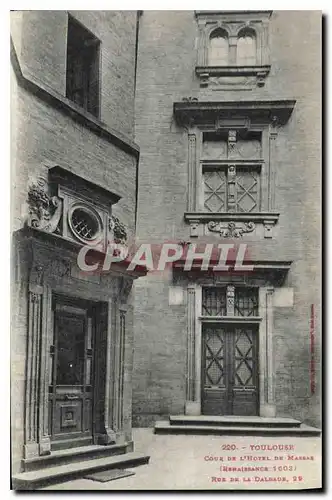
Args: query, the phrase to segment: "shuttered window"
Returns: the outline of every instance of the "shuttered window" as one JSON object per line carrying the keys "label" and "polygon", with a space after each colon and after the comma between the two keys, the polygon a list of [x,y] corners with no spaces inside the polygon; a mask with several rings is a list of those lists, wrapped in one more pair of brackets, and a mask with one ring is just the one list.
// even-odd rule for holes
{"label": "shuttered window", "polygon": [[69,16],[68,25],[67,52],[66,94],[67,98],[91,113],[95,116],[99,116],[99,56],[100,42],[95,36],[75,20]]}

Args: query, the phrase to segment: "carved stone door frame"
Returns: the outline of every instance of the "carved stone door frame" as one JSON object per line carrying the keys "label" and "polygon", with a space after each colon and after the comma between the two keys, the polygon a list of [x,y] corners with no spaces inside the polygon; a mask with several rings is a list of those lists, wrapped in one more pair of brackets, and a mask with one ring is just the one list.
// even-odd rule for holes
{"label": "carved stone door frame", "polygon": [[[202,306],[202,284],[190,283],[187,286],[187,354],[186,387],[185,415],[201,415],[201,366],[202,344],[202,322],[200,318]],[[259,381],[259,415],[263,417],[274,417],[276,414],[276,408],[274,396],[274,369],[273,346],[272,336],[273,332],[273,299],[274,287],[259,287],[259,310],[260,318],[258,330],[258,359]]]}
{"label": "carved stone door frame", "polygon": [[[71,258],[64,259],[53,250],[41,244],[43,248],[29,249],[24,258],[25,262],[30,259],[30,268],[28,272],[28,321],[26,365],[25,408],[25,431],[23,453],[23,459],[28,460],[51,453],[51,442],[49,432],[49,411],[48,404],[50,361],[50,349],[53,337],[52,306],[52,293],[59,293],[94,301],[100,306],[100,323],[105,325],[103,332],[99,332],[99,350],[103,357],[96,375],[99,379],[94,392],[95,401],[100,400],[101,406],[94,415],[94,435],[96,444],[125,443],[123,428],[125,342],[126,330],[126,302],[132,286],[133,278],[114,274],[114,288],[108,297],[100,293],[94,300],[92,291],[90,297],[81,296],[69,279]],[[57,277],[68,281],[61,285],[55,285],[51,278],[57,266]]]}

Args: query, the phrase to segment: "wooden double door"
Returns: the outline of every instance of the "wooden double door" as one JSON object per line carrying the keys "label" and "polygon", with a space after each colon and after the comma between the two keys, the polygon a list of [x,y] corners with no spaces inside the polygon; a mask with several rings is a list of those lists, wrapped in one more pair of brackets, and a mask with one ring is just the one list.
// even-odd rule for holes
{"label": "wooden double door", "polygon": [[258,330],[256,325],[229,325],[217,324],[203,324],[202,331],[202,381],[201,388],[202,414],[209,415],[228,415],[249,416],[258,415]]}
{"label": "wooden double door", "polygon": [[94,353],[96,316],[94,307],[91,302],[65,297],[55,296],[52,303],[53,315],[53,343],[50,347],[51,365],[49,388],[49,431],[52,442],[52,449],[58,449],[89,444],[93,443],[93,413],[94,367]]}

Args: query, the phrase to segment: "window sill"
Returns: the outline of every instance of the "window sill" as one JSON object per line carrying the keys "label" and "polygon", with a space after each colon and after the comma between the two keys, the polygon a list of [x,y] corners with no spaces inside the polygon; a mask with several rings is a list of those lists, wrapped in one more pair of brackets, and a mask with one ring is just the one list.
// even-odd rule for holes
{"label": "window sill", "polygon": [[218,235],[223,238],[241,238],[243,234],[250,233],[256,234],[258,224],[264,227],[264,238],[272,238],[272,230],[279,220],[279,213],[275,212],[252,212],[242,213],[220,212],[185,212],[184,217],[185,221],[190,224],[190,236],[193,237],[205,236],[213,234]]}
{"label": "window sill", "polygon": [[265,81],[270,71],[271,65],[266,65],[260,66],[255,65],[251,66],[196,66],[195,72],[200,79],[200,87],[209,87],[213,90],[243,90],[247,89],[250,90],[256,87],[262,87],[265,85]]}
{"label": "window sill", "polygon": [[22,87],[40,98],[52,106],[60,110],[68,115],[74,120],[90,130],[98,136],[108,141],[127,153],[133,156],[138,160],[140,152],[139,146],[129,138],[111,128],[103,122],[97,117],[71,101],[66,97],[60,94],[42,82],[35,78],[21,62],[18,57],[14,44],[11,39],[11,55],[13,67],[17,78]]}
{"label": "window sill", "polygon": [[199,316],[198,319],[205,323],[222,323],[243,324],[254,323],[256,324],[261,322],[262,321],[262,317],[258,316]]}

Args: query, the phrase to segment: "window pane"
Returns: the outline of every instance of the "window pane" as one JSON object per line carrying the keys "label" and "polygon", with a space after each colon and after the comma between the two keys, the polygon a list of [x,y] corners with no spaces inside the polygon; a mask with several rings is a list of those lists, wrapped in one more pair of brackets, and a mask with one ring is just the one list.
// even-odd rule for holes
{"label": "window pane", "polygon": [[68,28],[67,51],[66,96],[71,100],[96,116],[98,116],[99,110],[99,40],[95,37],[87,30],[73,19],[69,17]]}
{"label": "window pane", "polygon": [[85,341],[85,334],[84,319],[70,314],[58,313],[56,319],[58,339],[57,352],[57,370],[56,383],[59,385],[83,385]]}
{"label": "window pane", "polygon": [[53,363],[54,357],[53,359],[53,354],[50,355],[49,368],[49,386],[52,386],[53,384]]}
{"label": "window pane", "polygon": [[210,39],[209,63],[210,66],[219,66],[228,64],[228,42],[227,38],[221,35],[213,36]]}
{"label": "window pane", "polygon": [[225,386],[224,375],[225,364],[224,359],[224,344],[225,338],[223,329],[218,327],[218,328],[209,327],[204,330],[205,354],[205,380],[204,385],[209,387],[214,386]]}
{"label": "window pane", "polygon": [[226,159],[227,157],[227,135],[223,133],[204,132],[203,135],[202,154],[202,158],[209,159],[209,160]]}
{"label": "window pane", "polygon": [[203,288],[202,299],[202,315],[213,316],[226,316],[226,287],[207,287]]}
{"label": "window pane", "polygon": [[217,212],[226,211],[226,179],[225,172],[220,170],[216,170],[214,171],[205,171],[203,175],[204,181],[204,209],[210,212]]}
{"label": "window pane", "polygon": [[255,212],[259,210],[259,174],[256,170],[245,168],[247,167],[242,168],[238,167],[236,175],[236,206],[235,208],[236,212]]}
{"label": "window pane", "polygon": [[90,317],[88,317],[87,332],[87,344],[86,348],[88,349],[92,349],[92,318]]}
{"label": "window pane", "polygon": [[244,387],[253,386],[254,384],[253,378],[254,374],[254,353],[253,334],[250,329],[236,329],[235,352],[235,376],[234,383],[235,387]]}
{"label": "window pane", "polygon": [[250,287],[235,287],[235,295],[234,312],[235,316],[258,316],[258,288]]}
{"label": "window pane", "polygon": [[86,376],[85,383],[86,385],[90,385],[91,383],[91,366],[92,360],[89,356],[86,360]]}
{"label": "window pane", "polygon": [[253,35],[243,35],[238,38],[237,45],[237,64],[241,66],[246,65],[256,65],[256,41]]}

